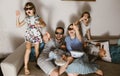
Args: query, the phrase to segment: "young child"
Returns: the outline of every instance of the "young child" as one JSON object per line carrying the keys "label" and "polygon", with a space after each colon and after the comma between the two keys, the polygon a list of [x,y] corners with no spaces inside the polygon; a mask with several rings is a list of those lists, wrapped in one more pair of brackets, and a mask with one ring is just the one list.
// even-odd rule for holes
{"label": "young child", "polygon": [[[91,43],[92,40],[92,38],[91,38],[91,32],[90,32],[90,28],[91,28],[90,21],[91,20],[91,17],[89,12],[83,12],[80,19],[79,19],[80,20],[75,22],[75,24],[77,24],[78,25],[78,23],[80,23],[79,29],[80,28],[80,32],[82,32],[83,40],[84,41],[84,45],[83,46],[84,46],[84,48],[86,49],[88,46],[90,49],[85,51],[88,52],[93,55],[93,52],[92,51],[94,50],[94,51],[98,51],[99,53],[96,53],[100,55],[96,55],[102,58],[103,56],[105,56],[105,51],[104,51],[104,48],[96,46],[97,43],[93,45],[90,44],[90,45],[88,43]],[[93,57],[92,61],[95,61],[99,57],[96,57],[95,52],[94,52],[95,57]],[[82,30],[82,31],[81,31]],[[91,53],[90,52],[91,52]]]}
{"label": "young child", "polygon": [[30,55],[32,45],[33,43],[35,48],[35,52],[36,58],[37,58],[39,54],[39,44],[42,43],[42,36],[41,29],[47,25],[45,23],[42,19],[42,18],[36,15],[36,10],[34,4],[31,2],[27,2],[24,7],[24,9],[26,16],[24,20],[20,21],[19,22],[20,15],[20,11],[17,10],[16,13],[16,25],[19,27],[23,26],[26,22],[27,23],[27,27],[25,35],[26,46],[26,50],[24,58],[24,64],[25,74],[28,74],[26,75],[30,74],[30,72],[28,68],[29,55]]}
{"label": "young child", "polygon": [[[79,29],[80,27],[80,32],[83,32],[82,33],[82,34],[84,41],[91,40],[91,36],[90,27],[91,27],[90,23],[90,19],[91,17],[89,12],[83,12],[81,18],[77,21],[74,23],[76,24],[80,23]],[[83,31],[81,31],[81,30],[82,30]]]}

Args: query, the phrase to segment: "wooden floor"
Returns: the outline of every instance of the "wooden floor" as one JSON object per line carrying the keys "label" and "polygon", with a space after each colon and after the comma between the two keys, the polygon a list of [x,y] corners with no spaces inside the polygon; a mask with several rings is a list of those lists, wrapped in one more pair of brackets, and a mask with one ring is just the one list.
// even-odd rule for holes
{"label": "wooden floor", "polygon": [[[1,69],[1,66],[0,69],[0,76],[3,76]],[[3,57],[1,60],[0,58],[0,64],[4,59]]]}
{"label": "wooden floor", "polygon": [[[120,64],[109,63],[107,62],[102,61],[98,61],[98,63],[103,71],[104,72],[104,76],[120,76]],[[24,69],[23,66],[18,74],[18,76],[49,76],[45,74],[41,69],[37,67],[35,62],[31,62],[30,61],[29,66],[31,73],[30,75],[25,75],[24,73]],[[88,75],[79,75],[82,76],[98,76],[94,74],[90,74]],[[3,76],[1,70],[0,68],[0,76]],[[62,75],[60,76],[67,76],[67,74],[65,73]]]}
{"label": "wooden floor", "polygon": [[[98,63],[103,71],[104,72],[104,76],[120,76],[120,64],[109,63],[107,62],[102,61],[98,61]],[[30,62],[29,66],[30,65],[29,69],[30,67],[31,73],[30,75],[26,75],[29,76],[49,76],[47,75],[39,68],[37,68],[35,63],[31,62]],[[24,74],[24,68],[22,68],[18,75],[19,76],[27,76],[25,75]],[[88,75],[78,75],[81,76],[99,76],[95,74],[90,74]],[[67,74],[65,73],[62,75],[60,76],[67,76]]]}

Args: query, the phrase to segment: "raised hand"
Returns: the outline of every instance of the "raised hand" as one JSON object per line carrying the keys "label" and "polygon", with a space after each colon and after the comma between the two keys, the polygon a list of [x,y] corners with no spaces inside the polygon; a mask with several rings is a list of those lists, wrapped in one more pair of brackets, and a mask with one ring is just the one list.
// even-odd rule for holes
{"label": "raised hand", "polygon": [[84,17],[83,17],[79,19],[80,22],[84,20]]}
{"label": "raised hand", "polygon": [[43,35],[43,39],[46,44],[50,39],[50,35],[47,31],[46,34]]}
{"label": "raised hand", "polygon": [[73,23],[73,28],[74,30],[78,30],[79,29],[76,23]]}
{"label": "raised hand", "polygon": [[20,15],[20,11],[18,10],[16,10],[16,16],[19,17]]}

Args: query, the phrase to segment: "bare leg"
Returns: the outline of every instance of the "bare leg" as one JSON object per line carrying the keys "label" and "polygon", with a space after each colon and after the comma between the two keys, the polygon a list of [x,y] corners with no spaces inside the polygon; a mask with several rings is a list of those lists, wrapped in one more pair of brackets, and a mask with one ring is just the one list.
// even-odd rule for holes
{"label": "bare leg", "polygon": [[69,73],[68,76],[78,76],[78,74],[75,74]]}
{"label": "bare leg", "polygon": [[38,58],[39,52],[39,42],[37,43],[35,43],[34,47],[35,45],[35,52],[36,58]]}
{"label": "bare leg", "polygon": [[101,76],[103,76],[103,71],[101,70],[97,70],[95,73]]}
{"label": "bare leg", "polygon": [[59,70],[59,75],[61,75],[64,71],[65,73],[65,71],[69,64],[73,61],[73,57],[67,57],[66,61],[67,61],[65,65],[61,66]]}
{"label": "bare leg", "polygon": [[59,76],[59,72],[58,69],[54,69],[51,73],[50,76]]}
{"label": "bare leg", "polygon": [[24,64],[25,74],[28,74],[26,75],[30,74],[30,72],[28,68],[29,54],[30,56],[31,47],[31,43],[30,42],[26,42],[26,49],[24,59]]}

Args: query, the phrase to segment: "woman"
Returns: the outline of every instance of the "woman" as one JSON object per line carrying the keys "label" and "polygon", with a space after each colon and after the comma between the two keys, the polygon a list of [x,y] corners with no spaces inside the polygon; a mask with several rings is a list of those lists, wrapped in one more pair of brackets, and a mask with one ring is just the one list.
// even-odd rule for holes
{"label": "woman", "polygon": [[[95,64],[93,64],[89,63],[88,58],[86,54],[83,55],[83,56],[79,58],[75,58],[73,62],[68,66],[66,71],[68,74],[68,76],[78,76],[80,74],[84,74],[95,73],[99,75],[103,75],[103,72],[96,67]],[[82,42],[82,38],[79,31],[78,26],[77,26],[73,23],[74,24],[70,24],[68,27],[68,37],[67,35],[65,39],[67,48],[69,51],[75,51],[73,50],[78,51],[82,51],[83,53]]]}

